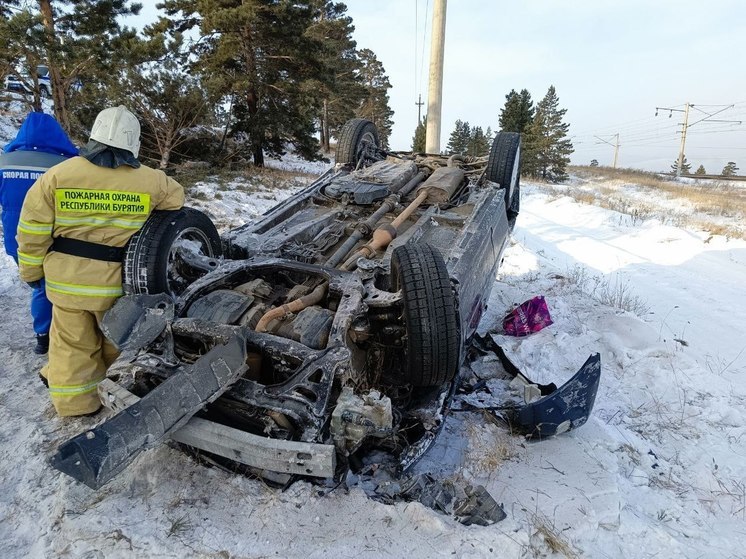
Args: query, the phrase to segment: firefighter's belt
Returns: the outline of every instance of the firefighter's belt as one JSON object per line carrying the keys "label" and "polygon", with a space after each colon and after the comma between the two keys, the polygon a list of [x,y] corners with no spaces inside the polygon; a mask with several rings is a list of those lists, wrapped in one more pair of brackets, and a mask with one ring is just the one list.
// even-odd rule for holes
{"label": "firefighter's belt", "polygon": [[122,262],[125,251],[124,247],[115,247],[102,244],[64,237],[58,237],[53,240],[51,250],[58,252],[75,256],[108,262]]}

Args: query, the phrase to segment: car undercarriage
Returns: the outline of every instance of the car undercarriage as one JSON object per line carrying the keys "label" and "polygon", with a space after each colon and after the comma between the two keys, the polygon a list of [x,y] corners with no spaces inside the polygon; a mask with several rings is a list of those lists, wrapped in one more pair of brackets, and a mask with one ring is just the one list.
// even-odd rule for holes
{"label": "car undercarriage", "polygon": [[[502,353],[493,340],[475,335],[519,210],[520,135],[498,132],[488,158],[383,152],[373,123],[358,118],[346,124],[337,147],[337,165],[301,192],[259,218],[220,237],[205,215],[190,209],[154,214],[128,246],[123,271],[126,294],[104,318],[103,332],[123,351],[99,389],[103,403],[117,414],[61,446],[52,464],[93,488],[100,487],[130,463],[138,453],[170,438],[196,449],[222,464],[230,463],[274,483],[285,484],[298,476],[338,480],[372,460],[387,461],[399,475],[409,470],[436,439],[461,384],[461,366],[481,352]],[[573,379],[560,388],[533,384],[501,353],[506,375],[535,390],[511,412],[515,429],[537,439],[582,426],[591,412],[600,374],[599,356],[592,356]]]}

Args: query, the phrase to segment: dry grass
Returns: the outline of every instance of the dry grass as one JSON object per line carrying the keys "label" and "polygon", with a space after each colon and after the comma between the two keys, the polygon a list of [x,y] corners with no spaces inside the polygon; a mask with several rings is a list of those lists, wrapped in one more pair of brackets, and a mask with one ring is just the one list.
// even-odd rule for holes
{"label": "dry grass", "polygon": [[545,546],[554,554],[559,554],[568,559],[573,559],[579,556],[578,552],[572,548],[571,544],[564,539],[555,526],[549,519],[539,514],[533,514],[530,520],[532,533],[530,547],[535,557],[545,556],[541,548]]}
{"label": "dry grass", "polygon": [[617,169],[606,167],[573,166],[568,169],[572,174],[582,178],[596,180],[600,179],[625,181],[647,187],[658,188],[664,182],[675,184],[674,178],[659,174],[640,170],[623,168]]}
{"label": "dry grass", "polygon": [[467,427],[467,434],[469,442],[468,456],[466,462],[475,473],[483,474],[488,476],[496,471],[506,461],[516,456],[515,442],[508,432],[493,425],[485,418],[485,423],[468,422]]}
{"label": "dry grass", "polygon": [[[248,181],[243,189],[252,189],[251,182],[260,182],[264,187],[272,189],[282,189],[295,186],[300,182],[307,183],[314,179],[316,175],[303,172],[269,168],[261,168],[249,166],[240,169],[199,167],[187,167],[179,168],[174,178],[188,190],[200,182],[210,181],[218,184],[218,190],[231,190],[242,185],[242,179]],[[233,182],[237,183],[229,187],[228,185]]]}
{"label": "dry grass", "polygon": [[169,518],[167,519],[170,523],[170,526],[166,532],[168,537],[174,536],[178,536],[185,533],[190,531],[192,528],[192,523],[186,515],[183,515],[179,517],[174,519]]}
{"label": "dry grass", "polygon": [[[669,224],[690,226],[705,230],[712,234],[746,239],[746,229],[743,224],[746,217],[746,188],[727,182],[698,182],[694,184],[678,181],[664,175],[629,169],[614,169],[603,167],[590,167],[579,166],[570,168],[571,173],[593,183],[589,188],[566,188],[542,185],[542,189],[570,196],[580,202],[599,206],[631,216],[633,224],[652,217],[658,218]],[[627,185],[633,185],[643,190],[649,190],[669,200],[682,202],[681,209],[674,212],[663,204],[656,204],[654,196],[644,205],[624,195]]]}

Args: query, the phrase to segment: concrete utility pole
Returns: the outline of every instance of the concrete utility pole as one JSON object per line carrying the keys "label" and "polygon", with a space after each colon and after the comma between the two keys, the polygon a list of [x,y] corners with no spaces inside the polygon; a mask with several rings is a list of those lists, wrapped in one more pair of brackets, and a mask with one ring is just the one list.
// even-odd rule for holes
{"label": "concrete utility pole", "polygon": [[[682,127],[680,148],[677,166],[676,176],[680,177],[682,173],[687,131],[690,127],[702,122],[713,122],[724,123],[741,124],[743,121],[712,119],[712,117],[734,107],[734,105],[716,105],[724,108],[712,113],[703,110],[696,105],[687,102],[684,109],[661,107],[656,107],[656,111],[655,116],[658,116],[660,110],[669,111],[669,119],[673,112],[684,112],[684,122],[681,123]],[[694,108],[698,111],[706,115],[706,116],[690,124],[688,124],[690,108]],[[700,107],[708,105],[700,105]]]}
{"label": "concrete utility pole", "polygon": [[689,126],[688,122],[689,110],[690,108],[695,106],[687,102],[685,105],[685,109],[670,108],[662,107],[656,107],[656,111],[655,116],[658,116],[659,110],[669,111],[669,118],[671,117],[673,112],[684,112],[684,122],[682,123],[682,135],[677,165],[676,176],[680,178],[682,171],[683,161],[685,149],[686,133]]}
{"label": "concrete utility pole", "polygon": [[429,77],[428,105],[426,135],[426,152],[435,154],[440,153],[441,115],[442,107],[442,90],[446,12],[446,0],[434,0],[432,30]]}
{"label": "concrete utility pole", "polygon": [[682,125],[682,133],[677,169],[677,177],[680,177],[682,173],[683,163],[685,151],[686,137],[687,130],[689,125],[688,123],[690,104],[687,102],[685,106],[684,117],[684,121]]}
{"label": "concrete utility pole", "polygon": [[613,168],[616,169],[617,167],[618,156],[619,146],[619,134],[618,132],[615,136],[616,141],[615,142],[615,146]]}
{"label": "concrete utility pole", "polygon": [[614,134],[615,143],[613,144],[607,140],[598,136],[593,136],[602,142],[609,145],[613,146],[615,148],[614,153],[613,168],[616,169],[617,167],[618,156],[619,146],[620,148],[619,139],[619,133]]}

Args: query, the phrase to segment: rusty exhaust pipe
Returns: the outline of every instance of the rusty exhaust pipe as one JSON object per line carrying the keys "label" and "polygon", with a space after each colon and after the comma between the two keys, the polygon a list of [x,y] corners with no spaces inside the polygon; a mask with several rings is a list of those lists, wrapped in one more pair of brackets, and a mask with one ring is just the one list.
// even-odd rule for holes
{"label": "rusty exhaust pipe", "polygon": [[446,203],[462,183],[465,177],[465,173],[457,167],[442,167],[435,170],[430,177],[418,187],[416,197],[391,223],[379,227],[373,232],[372,239],[352,255],[340,268],[346,271],[353,270],[356,266],[357,260],[362,257],[371,258],[380,250],[386,248],[398,234],[398,230],[417,208],[426,201],[431,204],[437,204]]}
{"label": "rusty exhaust pipe", "polygon": [[268,311],[261,317],[255,328],[255,332],[266,332],[269,325],[272,321],[283,317],[291,313],[296,313],[308,307],[319,303],[323,298],[326,292],[328,286],[328,282],[324,282],[309,293],[299,298]]}

